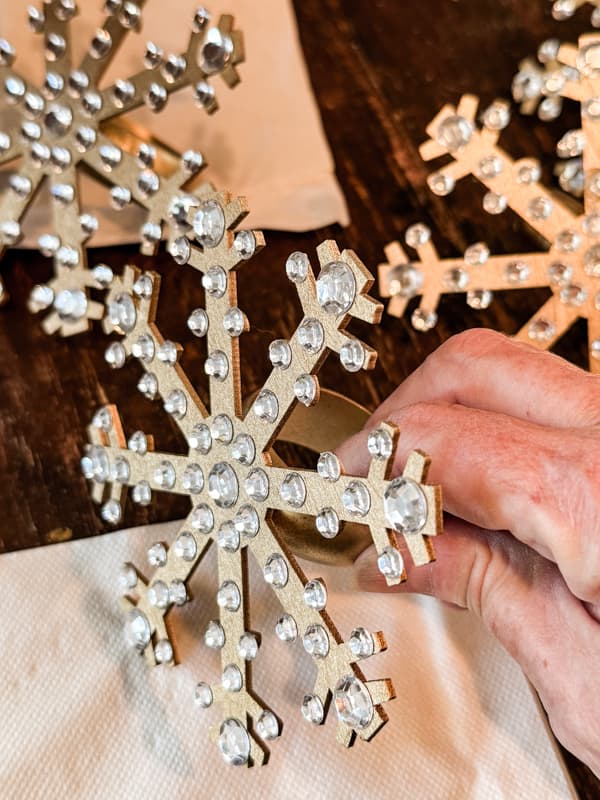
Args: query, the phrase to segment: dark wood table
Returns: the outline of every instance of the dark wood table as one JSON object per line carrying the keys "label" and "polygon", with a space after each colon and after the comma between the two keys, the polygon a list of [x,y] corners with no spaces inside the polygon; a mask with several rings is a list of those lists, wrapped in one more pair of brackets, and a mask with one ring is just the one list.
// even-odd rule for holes
{"label": "dark wood table", "polygon": [[[511,213],[493,219],[481,211],[482,188],[466,179],[450,199],[435,198],[426,187],[427,168],[416,153],[427,124],[444,102],[455,102],[463,92],[477,92],[485,105],[498,96],[507,96],[518,62],[549,36],[571,41],[588,28],[589,6],[567,24],[554,23],[545,0],[422,0],[418,2],[381,0],[301,0],[295,5],[307,63],[353,223],[346,231],[336,227],[304,234],[268,233],[268,246],[239,277],[240,304],[249,314],[254,330],[242,338],[245,390],[249,393],[258,388],[268,372],[267,345],[276,336],[289,335],[300,316],[283,269],[286,254],[297,249],[311,251],[321,239],[331,237],[356,250],[373,270],[382,258],[382,247],[418,219],[429,223],[442,255],[459,255],[471,242],[484,239],[494,252],[516,252],[537,243]],[[158,448],[181,448],[181,440],[157,404],[147,403],[135,388],[140,373],[133,365],[115,373],[103,361],[106,340],[97,333],[66,340],[45,337],[36,319],[23,310],[30,287],[49,276],[48,261],[35,253],[10,251],[1,269],[11,294],[10,303],[0,313],[0,467],[0,552],[104,533],[78,464],[85,441],[85,428],[97,406],[107,401],[118,402],[128,428],[154,432]],[[426,335],[416,333],[407,321],[385,317],[379,331],[357,329],[380,353],[374,373],[349,376],[332,363],[325,367],[322,380],[373,408],[443,340],[467,326],[493,326],[512,334],[546,298],[545,290],[504,294],[485,313],[466,309],[463,297],[443,299],[438,327]],[[117,268],[129,261],[153,267],[163,274],[166,299],[160,306],[159,323],[165,336],[192,345],[184,323],[191,306],[203,302],[196,273],[178,268],[163,254],[151,265],[131,247],[93,252],[93,264],[105,259]],[[554,144],[566,129],[579,126],[575,106],[551,125],[517,115],[501,141],[514,156],[533,155],[545,159],[545,178],[551,180]],[[184,499],[163,495],[147,509],[127,505],[125,523],[130,525],[174,519],[187,511]],[[600,784],[584,766],[566,752],[569,770],[582,798],[600,798]],[[586,362],[585,328],[581,324],[561,344],[559,352],[584,366]],[[202,385],[203,354],[195,342],[183,355],[183,364],[192,380]]]}

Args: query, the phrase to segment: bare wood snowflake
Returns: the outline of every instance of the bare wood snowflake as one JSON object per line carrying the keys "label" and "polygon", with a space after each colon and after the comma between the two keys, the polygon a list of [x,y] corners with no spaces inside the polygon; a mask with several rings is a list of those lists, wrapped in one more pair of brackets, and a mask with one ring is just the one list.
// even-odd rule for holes
{"label": "bare wood snowflake", "polygon": [[578,212],[541,184],[539,163],[533,159],[514,160],[497,144],[500,131],[510,120],[505,103],[495,103],[484,112],[480,129],[476,123],[478,99],[470,95],[463,96],[457,108],[445,106],[426,129],[430,139],[421,146],[421,155],[426,162],[447,155],[453,160],[428,177],[429,186],[437,195],[448,195],[461,178],[471,174],[486,188],[482,207],[493,216],[510,208],[546,242],[547,249],[526,253],[492,256],[483,241],[470,246],[460,259],[440,259],[426,227],[419,224],[407,230],[406,243],[418,253],[418,261],[411,262],[399,242],[392,242],[386,249],[387,263],[380,265],[380,285],[383,296],[390,296],[389,312],[397,316],[402,316],[411,297],[421,296],[420,304],[411,317],[417,330],[428,330],[436,324],[438,301],[443,294],[467,292],[467,304],[474,308],[487,308],[495,291],[539,287],[550,287],[552,295],[515,336],[542,349],[549,349],[580,317],[587,321],[591,371],[600,373],[600,163],[598,159],[599,123],[600,35],[592,34],[581,38],[578,45],[562,45],[556,58],[570,70],[560,89],[560,96],[580,102],[582,130],[572,131],[561,140],[565,149],[582,158],[584,181],[582,209]]}
{"label": "bare wood snowflake", "polygon": [[367,525],[378,554],[378,566],[391,586],[407,577],[396,537],[402,535],[415,566],[433,560],[432,537],[441,531],[441,497],[439,488],[425,483],[430,459],[417,450],[410,453],[402,476],[390,479],[398,431],[385,423],[371,433],[368,444],[372,459],[367,478],[348,475],[332,451],[320,454],[317,471],[286,468],[271,449],[296,404],[316,405],[320,394],[317,373],[329,351],[337,353],[343,366],[352,372],[375,365],[376,353],[345,330],[352,319],[378,322],[383,307],[367,294],[374,279],[352,251],[341,252],[331,240],[318,247],[320,270],[316,277],[306,254],[296,252],[287,259],[286,270],[297,291],[304,316],[290,340],[274,340],[268,349],[273,370],[245,415],[242,411],[239,336],[249,327],[245,314],[237,307],[236,272],[264,243],[258,231],[234,230],[246,213],[245,203],[207,185],[187,220],[188,263],[201,273],[206,295],[205,307],[192,310],[187,326],[208,341],[205,368],[209,383],[210,411],[204,407],[177,361],[182,348],[163,338],[155,322],[159,283],[157,275],[128,267],[108,290],[105,328],[123,335],[108,346],[107,359],[115,367],[134,356],[146,369],[138,388],[150,398],[160,398],[188,442],[189,452],[179,455],[153,451],[152,438],[137,430],[126,438],[115,406],[101,408],[89,430],[90,444],[82,464],[105,519],[114,525],[121,520],[123,498],[129,486],[135,502],[147,504],[156,490],[188,495],[193,506],[170,549],[157,542],[147,556],[154,574],[147,580],[133,565],[124,565],[122,577],[127,613],[126,631],[131,645],[143,652],[150,663],[173,663],[175,656],[167,625],[168,610],[187,601],[186,583],[213,542],[218,546],[218,618],[208,625],[204,642],[221,652],[222,675],[217,684],[198,683],[196,698],[201,707],[219,703],[223,718],[212,734],[228,764],[261,764],[267,755],[266,742],[279,736],[280,724],[274,713],[252,693],[250,664],[258,653],[259,637],[248,628],[246,559],[251,552],[284,608],[275,631],[284,642],[299,639],[318,667],[315,685],[302,700],[302,712],[310,723],[323,723],[332,697],[339,721],[337,739],[348,747],[356,736],[368,741],[388,719],[381,705],[394,696],[390,680],[366,681],[357,662],[385,648],[383,635],[356,628],[345,643],[326,612],[327,588],[321,579],[307,580],[286,543],[285,533],[274,512],[295,513],[315,518],[314,537],[335,540],[347,522]]}
{"label": "bare wood snowflake", "polygon": [[154,253],[164,233],[172,242],[173,220],[186,202],[186,187],[204,165],[202,156],[194,151],[185,152],[171,175],[161,176],[154,168],[154,148],[143,142],[136,153],[128,152],[114,140],[114,120],[143,105],[160,113],[173,92],[193,86],[197,102],[211,114],[217,107],[214,87],[207,81],[218,73],[230,87],[240,80],[235,66],[243,59],[242,35],[233,28],[233,17],[224,14],[214,26],[207,11],[201,8],[195,14],[186,51],[165,56],[158,44],[147,44],[143,70],[101,89],[102,78],[128,33],[140,29],[143,1],[109,0],[104,5],[106,19],[94,36],[80,65],[72,64],[69,23],[78,10],[74,0],[53,0],[28,10],[30,27],[43,37],[46,66],[45,82],[41,88],[29,86],[14,68],[15,51],[8,41],[0,38],[0,78],[6,104],[0,140],[0,164],[20,159],[17,169],[9,178],[9,187],[0,198],[0,253],[20,240],[22,233],[21,223],[29,205],[45,180],[49,184],[53,217],[52,230],[39,237],[40,252],[53,258],[54,276],[49,283],[34,287],[29,302],[31,311],[48,311],[42,325],[47,332],[71,335],[87,329],[90,320],[102,317],[103,306],[90,298],[90,289],[105,289],[112,276],[105,264],[88,270],[85,244],[98,228],[97,219],[82,211],[78,183],[79,170],[84,168],[112,186],[111,199],[116,209],[135,202],[148,213],[140,232],[142,253]]}

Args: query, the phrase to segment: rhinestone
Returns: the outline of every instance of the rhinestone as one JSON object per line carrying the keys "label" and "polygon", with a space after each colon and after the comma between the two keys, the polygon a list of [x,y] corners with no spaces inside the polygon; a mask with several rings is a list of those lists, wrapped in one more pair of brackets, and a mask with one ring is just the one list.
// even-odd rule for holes
{"label": "rhinestone", "polygon": [[60,246],[60,240],[58,236],[51,234],[42,234],[38,240],[38,245],[43,255],[49,257],[55,254],[58,250]]}
{"label": "rhinestone", "polygon": [[600,245],[594,245],[588,250],[586,252],[584,256],[584,269],[587,274],[593,277],[600,277]]}
{"label": "rhinestone", "polygon": [[316,658],[325,658],[329,652],[330,647],[328,634],[322,626],[317,624],[311,624],[306,630],[302,640],[305,651],[310,655]]}
{"label": "rhinestone", "polygon": [[101,516],[104,521],[112,525],[116,524],[121,520],[122,510],[118,500],[110,499],[101,507]]}
{"label": "rhinestone", "polygon": [[143,170],[140,174],[138,178],[137,184],[140,194],[145,198],[152,196],[160,189],[160,180],[157,174],[151,170]]}
{"label": "rhinestone", "polygon": [[563,21],[573,16],[577,6],[574,0],[557,0],[553,3],[552,10],[552,16],[559,21]]}
{"label": "rhinestone", "polygon": [[226,763],[236,766],[240,766],[248,763],[250,752],[250,741],[248,733],[242,724],[236,719],[231,718],[226,720],[222,723],[219,731],[218,746],[221,753]]}
{"label": "rhinestone", "polygon": [[310,264],[308,257],[305,253],[297,251],[293,253],[287,258],[285,266],[288,278],[293,282],[298,284],[304,282],[307,277]]}
{"label": "rhinestone", "polygon": [[147,595],[149,603],[154,606],[160,608],[166,608],[169,603],[169,590],[167,585],[164,581],[158,580],[151,585],[148,590]]}
{"label": "rhinestone", "polygon": [[374,652],[374,641],[372,636],[364,627],[360,627],[353,630],[348,641],[349,648],[354,657],[358,659],[371,656]]}
{"label": "rhinestone", "polygon": [[204,634],[204,641],[207,647],[214,649],[221,649],[225,643],[225,633],[221,624],[217,621],[210,621]]}
{"label": "rhinestone", "polygon": [[503,166],[501,160],[496,156],[487,156],[481,159],[477,167],[477,175],[484,180],[490,180],[498,176],[502,171]]}
{"label": "rhinestone", "polygon": [[92,420],[92,425],[96,428],[105,432],[109,432],[112,428],[112,417],[109,409],[105,406],[97,410]]}
{"label": "rhinestone", "polygon": [[155,346],[154,341],[151,336],[147,334],[143,334],[132,345],[132,355],[145,363],[149,363],[153,360],[155,353]]}
{"label": "rhinestone", "polygon": [[132,197],[130,190],[123,186],[113,186],[110,191],[111,201],[111,205],[117,210],[121,210],[130,203],[131,203]]}
{"label": "rhinestone", "polygon": [[510,121],[511,116],[509,103],[503,100],[496,100],[485,110],[482,116],[483,126],[490,130],[500,131],[507,127]]}
{"label": "rhinestone", "polygon": [[457,115],[451,115],[442,121],[438,128],[436,138],[439,144],[446,148],[450,152],[455,152],[469,143],[473,133],[473,125],[464,117]]}
{"label": "rhinestone", "polygon": [[391,296],[399,295],[403,297],[410,298],[418,294],[423,282],[423,272],[413,264],[402,264],[394,267],[388,274],[388,290]]}
{"label": "rhinestone", "polygon": [[91,91],[85,93],[81,102],[84,110],[89,116],[93,116],[101,110],[102,106],[102,98],[98,93]]}
{"label": "rhinestone", "polygon": [[404,570],[404,565],[402,557],[398,550],[390,546],[384,548],[378,557],[377,565],[379,570],[386,578],[395,579],[400,579]]}
{"label": "rhinestone", "polygon": [[555,246],[559,251],[568,253],[576,251],[579,247],[581,243],[581,238],[577,232],[568,229],[560,232],[555,239]]}
{"label": "rhinestone", "polygon": [[285,369],[291,364],[292,354],[291,348],[287,340],[281,339],[272,341],[269,347],[269,357],[273,366],[278,368]]}
{"label": "rhinestone", "polygon": [[585,138],[581,129],[577,130],[571,130],[564,134],[557,144],[557,155],[561,158],[572,158],[582,155],[585,142]]}
{"label": "rhinestone", "polygon": [[275,588],[284,588],[288,581],[288,568],[286,560],[280,554],[272,554],[267,559],[263,571],[264,578],[266,582]]}
{"label": "rhinestone", "polygon": [[322,325],[317,319],[311,318],[305,318],[297,329],[297,334],[298,340],[302,348],[308,352],[316,355],[322,348],[324,343],[324,331]]}
{"label": "rhinestone", "polygon": [[11,245],[17,242],[21,234],[21,229],[19,223],[14,220],[6,220],[0,224],[0,233],[3,243]]}
{"label": "rhinestone", "polygon": [[302,714],[305,720],[314,724],[322,724],[325,715],[323,705],[320,699],[315,695],[309,695],[304,696],[301,708]]}
{"label": "rhinestone", "polygon": [[173,83],[179,79],[183,74],[187,66],[186,58],[180,55],[171,54],[162,67],[162,73],[165,79],[169,83]]}
{"label": "rhinestone", "polygon": [[467,271],[461,268],[454,268],[447,270],[444,274],[444,283],[446,288],[450,291],[463,291],[469,283],[469,275]]}
{"label": "rhinestone", "polygon": [[173,549],[177,557],[189,562],[195,559],[197,552],[197,544],[194,537],[191,533],[183,531],[185,532],[180,533],[173,546]]}
{"label": "rhinestone", "polygon": [[210,19],[210,15],[208,11],[203,7],[199,7],[195,12],[192,24],[194,31],[201,32],[205,27],[207,23]]}
{"label": "rhinestone", "polygon": [[212,297],[219,298],[223,297],[227,288],[227,275],[221,266],[212,266],[202,277],[202,284],[207,293]]}
{"label": "rhinestone", "polygon": [[320,305],[326,312],[338,316],[348,311],[353,304],[356,294],[356,282],[351,268],[345,263],[337,260],[323,267],[316,282],[317,299]]}
{"label": "rhinestone", "polygon": [[585,301],[587,297],[587,292],[585,288],[575,284],[568,284],[560,291],[560,299],[564,304],[575,307],[581,306]]}
{"label": "rhinestone", "polygon": [[520,70],[515,76],[512,82],[512,93],[514,100],[518,103],[522,103],[527,100],[537,99],[541,96],[543,87],[542,83],[542,79],[538,71],[528,70]]}
{"label": "rhinestone", "polygon": [[[79,221],[82,231],[86,236],[90,236],[96,232],[97,232],[99,225],[98,220],[95,216],[85,213],[79,216]],[[112,279],[112,270],[111,272],[111,281]]]}
{"label": "rhinestone", "polygon": [[201,153],[190,149],[183,153],[181,159],[181,163],[184,170],[191,175],[195,175],[201,170],[204,165],[204,159]]}
{"label": "rhinestone", "polygon": [[303,596],[305,604],[310,608],[317,610],[322,610],[325,608],[327,600],[327,591],[325,586],[319,579],[315,579],[308,582],[305,586]]}
{"label": "rhinestone", "polygon": [[425,495],[418,483],[409,478],[397,477],[389,483],[384,494],[384,510],[387,521],[394,530],[404,534],[411,534],[419,532],[424,526],[427,520],[428,507]]}
{"label": "rhinestone", "polygon": [[528,279],[530,272],[529,266],[523,262],[510,262],[505,269],[505,280],[512,284],[522,283]]}
{"label": "rhinestone", "polygon": [[51,32],[46,35],[45,47],[46,57],[48,61],[55,61],[61,58],[64,54],[66,50],[66,41],[62,36],[55,32]]}
{"label": "rhinestone", "polygon": [[253,410],[257,417],[265,422],[272,423],[276,421],[279,413],[279,404],[276,396],[271,390],[265,389],[260,392],[256,398],[253,405]]}
{"label": "rhinestone", "polygon": [[318,383],[315,377],[311,375],[305,374],[298,377],[294,384],[294,393],[298,401],[307,406],[311,406],[316,402],[318,394]]}
{"label": "rhinestone", "polygon": [[110,478],[110,468],[108,458],[103,447],[95,445],[90,447],[81,462],[82,469],[84,476],[88,479],[93,479],[100,483],[104,483]]}
{"label": "rhinestone", "polygon": [[260,525],[259,517],[255,509],[249,505],[244,505],[239,510],[235,517],[234,522],[237,531],[243,536],[247,538],[252,538],[257,535]]}
{"label": "rhinestone", "polygon": [[465,251],[464,256],[464,260],[466,264],[473,267],[482,265],[486,263],[489,257],[490,253],[489,249],[485,243],[479,242],[468,247]]}
{"label": "rhinestone", "polygon": [[33,141],[39,139],[41,135],[41,128],[37,123],[27,120],[22,123],[21,128],[21,133],[23,137],[26,141]]}
{"label": "rhinestone", "polygon": [[300,475],[296,473],[289,473],[282,482],[280,489],[280,496],[283,501],[294,508],[299,508],[304,505],[306,498],[306,487],[304,481]]}
{"label": "rhinestone", "polygon": [[140,8],[136,3],[126,1],[123,5],[119,15],[119,20],[124,27],[129,28],[134,28],[138,26],[140,21],[141,12]]}
{"label": "rhinestone", "polygon": [[260,468],[254,468],[247,476],[244,483],[244,487],[247,495],[252,499],[258,502],[262,502],[268,497],[269,491],[269,480],[265,471]]}
{"label": "rhinestone", "polygon": [[270,711],[263,711],[256,723],[256,733],[264,740],[272,740],[278,737],[280,733],[279,723],[275,715]]}
{"label": "rhinestone", "polygon": [[340,362],[345,369],[350,372],[357,372],[364,367],[365,362],[367,355],[364,347],[361,342],[355,339],[351,339],[341,346],[339,357],[340,357]]}
{"label": "rhinestone", "polygon": [[549,341],[554,337],[556,330],[555,326],[551,321],[541,318],[532,321],[528,328],[528,335],[531,340],[539,342],[545,342]]}
{"label": "rhinestone", "polygon": [[590,349],[590,356],[596,360],[600,359],[600,339],[596,339],[591,342]]}
{"label": "rhinestone", "polygon": [[333,695],[337,715],[339,720],[352,728],[364,729],[371,723],[374,713],[372,698],[365,684],[352,674],[339,680],[335,687]]}
{"label": "rhinestone", "polygon": [[217,533],[217,544],[224,550],[231,553],[236,552],[240,546],[240,536],[232,521],[225,521],[220,526]]}
{"label": "rhinestone", "polygon": [[130,563],[126,563],[122,565],[119,574],[118,581],[119,587],[122,593],[126,594],[128,590],[132,590],[137,586],[138,580],[138,576],[134,566]]}
{"label": "rhinestone", "polygon": [[166,639],[162,639],[157,642],[154,648],[154,653],[157,664],[169,663],[173,661],[173,649],[171,643]]}
{"label": "rhinestone", "polygon": [[188,438],[188,442],[191,448],[197,450],[205,455],[210,451],[212,444],[212,437],[208,425],[202,423],[198,423],[193,427],[189,437]]}
{"label": "rhinestone", "polygon": [[370,432],[367,442],[368,451],[373,458],[382,459],[386,459],[391,458],[393,446],[393,441],[392,437],[388,431],[382,428],[378,428]]}
{"label": "rhinestone", "polygon": [[162,567],[166,565],[167,561],[167,551],[165,545],[161,542],[157,542],[150,547],[147,552],[147,558],[148,562],[151,567]]}
{"label": "rhinestone", "polygon": [[73,202],[75,194],[74,187],[69,184],[53,184],[50,190],[51,194],[55,200],[63,205],[67,205]]}
{"label": "rhinestone", "polygon": [[208,491],[209,495],[215,502],[218,507],[223,508],[231,508],[237,501],[239,492],[237,476],[235,472],[231,466],[225,462],[221,462],[214,465],[209,474],[208,481]]}
{"label": "rhinestone", "polygon": [[14,61],[16,53],[15,49],[7,39],[1,38],[0,41],[0,65],[5,66],[11,66]]}
{"label": "rhinestone", "polygon": [[180,389],[175,389],[168,394],[164,403],[164,409],[176,419],[180,419],[185,416],[187,409],[187,402],[185,394]]}
{"label": "rhinestone", "polygon": [[37,312],[48,308],[52,303],[54,299],[54,293],[50,286],[39,284],[34,286],[30,294],[29,301],[29,306],[32,311]]}
{"label": "rhinestone", "polygon": [[34,6],[29,6],[27,10],[29,26],[33,32],[38,33],[42,32],[45,22],[45,15],[43,10],[39,10]]}
{"label": "rhinestone", "polygon": [[119,342],[112,342],[106,350],[104,357],[106,362],[114,369],[122,368],[126,362],[127,354],[123,345]]}
{"label": "rhinestone", "polygon": [[351,481],[345,490],[342,497],[342,503],[346,510],[354,516],[364,516],[369,512],[371,503],[370,494],[365,484],[359,481]]}
{"label": "rhinestone", "polygon": [[187,321],[187,327],[196,337],[202,337],[206,335],[208,329],[209,321],[208,316],[203,309],[197,309],[192,312]]}
{"label": "rhinestone", "polygon": [[208,200],[202,204],[195,214],[193,220],[193,227],[195,235],[199,242],[205,247],[212,248],[217,246],[223,238],[226,228],[226,224],[224,212],[220,205],[214,200]]}
{"label": "rhinestone", "polygon": [[256,250],[256,239],[252,231],[242,230],[235,234],[234,243],[234,248],[242,259],[246,260],[252,257]]}
{"label": "rhinestone", "polygon": [[76,137],[78,145],[78,149],[83,152],[87,151],[95,144],[96,138],[96,133],[91,127],[82,126],[77,130]]}
{"label": "rhinestone", "polygon": [[211,424],[211,435],[214,440],[227,444],[231,442],[233,435],[233,424],[230,418],[225,414],[220,414],[215,417]]}
{"label": "rhinestone", "polygon": [[340,477],[342,473],[341,463],[338,458],[334,453],[328,451],[320,454],[317,464],[317,471],[320,477],[329,481],[337,481]]}
{"label": "rhinestone", "polygon": [[207,683],[199,682],[196,686],[194,696],[196,705],[202,708],[207,708],[211,706],[213,702],[213,696],[211,688]]}
{"label": "rhinestone", "polygon": [[145,435],[142,431],[137,431],[128,439],[128,448],[132,451],[138,453],[139,455],[143,455],[148,451],[148,446],[147,439]]}
{"label": "rhinestone", "polygon": [[9,186],[19,197],[24,198],[28,197],[32,190],[32,184],[30,179],[25,176],[15,174],[10,176],[9,181]]}
{"label": "rhinestone", "polygon": [[339,518],[335,510],[331,508],[327,508],[320,510],[315,520],[317,530],[322,537],[329,539],[335,538],[339,532],[340,528],[340,523]]}
{"label": "rhinestone", "polygon": [[155,483],[160,487],[167,489],[171,489],[174,487],[176,479],[176,473],[172,463],[166,460],[162,460],[154,472],[153,478]]}
{"label": "rhinestone", "polygon": [[142,142],[138,149],[136,158],[138,163],[142,168],[147,167],[152,167],[154,163],[156,155],[155,147],[145,142]]}
{"label": "rhinestone", "polygon": [[159,346],[156,354],[159,360],[167,365],[172,366],[176,363],[178,355],[178,349],[176,344],[171,341],[166,340]]}
{"label": "rhinestone", "polygon": [[217,595],[217,602],[220,608],[223,608],[231,612],[235,612],[239,609],[241,602],[240,592],[236,584],[232,581],[224,581],[219,588]]}
{"label": "rhinestone", "polygon": [[157,83],[152,83],[144,99],[146,103],[152,111],[158,112],[165,106],[168,96],[165,88]]}
{"label": "rhinestone", "polygon": [[427,311],[426,309],[418,308],[412,313],[411,319],[411,323],[414,328],[419,331],[424,332],[431,330],[436,325],[438,318],[436,311]]}
{"label": "rhinestone", "polygon": [[149,246],[154,246],[160,241],[162,233],[161,224],[145,223],[140,230],[140,234],[145,244]]}
{"label": "rhinestone", "polygon": [[162,61],[163,53],[162,49],[153,42],[148,42],[146,48],[144,59],[144,64],[147,69],[153,69],[159,66]]}
{"label": "rhinestone", "polygon": [[98,29],[94,35],[90,45],[90,55],[97,60],[104,58],[109,52],[112,46],[112,40],[109,32],[105,29]]}
{"label": "rhinestone", "polygon": [[255,659],[258,653],[259,643],[255,635],[251,633],[244,633],[239,640],[237,649],[240,657],[248,661]]}
{"label": "rhinestone", "polygon": [[2,131],[0,134],[0,153],[4,154],[10,149],[12,142],[10,135],[7,133]]}
{"label": "rhinestone", "polygon": [[241,690],[243,683],[242,675],[240,670],[235,664],[231,664],[226,666],[223,672],[221,681],[223,689],[227,691],[236,692]]}
{"label": "rhinestone", "polygon": [[254,441],[249,435],[241,433],[236,436],[232,444],[232,457],[241,464],[250,465],[254,461],[256,452]]}
{"label": "rhinestone", "polygon": [[428,186],[435,195],[440,196],[446,196],[450,194],[455,187],[455,181],[452,177],[441,172],[430,174],[427,179]]}
{"label": "rhinestone", "polygon": [[207,109],[216,108],[215,99],[215,90],[207,81],[201,81],[194,85],[194,92],[196,97],[196,101],[198,105]]}
{"label": "rhinestone", "polygon": [[186,587],[184,582],[180,580],[173,580],[169,587],[169,598],[170,602],[178,606],[184,605],[188,600]]}
{"label": "rhinestone", "polygon": [[229,373],[229,364],[226,355],[221,351],[213,351],[207,358],[204,366],[204,370],[207,375],[221,382],[225,380]]}
{"label": "rhinestone", "polygon": [[49,161],[51,152],[49,147],[39,142],[35,142],[31,148],[31,156],[32,160],[36,166],[43,166]]}
{"label": "rhinestone", "polygon": [[123,333],[128,333],[134,329],[137,320],[135,305],[130,294],[126,293],[119,293],[109,302],[107,311],[109,319],[113,326]]}
{"label": "rhinestone", "polygon": [[223,326],[226,332],[232,337],[236,337],[241,335],[247,327],[247,321],[243,312],[238,307],[231,307],[225,314],[223,318]]}
{"label": "rhinestone", "polygon": [[[72,124],[73,116],[71,109],[67,106],[58,103],[50,105],[44,118],[44,122],[45,126],[49,132],[57,136],[64,136],[69,130]],[[88,144],[86,132],[91,129],[85,128],[80,128],[77,135],[78,140],[83,144],[83,139]]]}
{"label": "rhinestone", "polygon": [[132,498],[134,502],[140,505],[145,506],[151,502],[151,489],[150,484],[146,481],[141,481],[132,488]]}
{"label": "rhinestone", "polygon": [[216,27],[208,30],[204,38],[204,42],[201,50],[202,58],[201,67],[208,74],[222,70],[229,60],[233,51],[233,41]]}
{"label": "rhinestone", "polygon": [[4,86],[7,94],[9,103],[11,101],[15,102],[25,96],[26,90],[26,84],[18,77],[11,75],[6,78]]}
{"label": "rhinestone", "polygon": [[277,622],[275,628],[275,632],[277,636],[281,641],[290,642],[295,640],[298,634],[296,622],[292,616],[288,614],[284,614]]}
{"label": "rhinestone", "polygon": [[191,494],[196,494],[202,491],[204,484],[204,477],[201,468],[198,464],[189,464],[184,471],[181,478],[182,487]]}
{"label": "rhinestone", "polygon": [[149,644],[151,636],[151,629],[148,620],[144,614],[135,607],[127,613],[125,623],[125,635],[127,643],[130,647],[142,650]]}
{"label": "rhinestone", "polygon": [[538,221],[544,220],[548,218],[552,212],[553,206],[552,202],[545,196],[540,196],[533,199],[529,204],[526,212],[528,217],[533,220]]}
{"label": "rhinestone", "polygon": [[191,226],[187,220],[193,209],[197,208],[199,203],[198,199],[190,195],[175,195],[171,200],[168,210],[168,216],[176,227],[186,232],[191,230]]}
{"label": "rhinestone", "polygon": [[484,289],[477,289],[468,291],[466,301],[471,308],[479,310],[488,308],[491,303],[493,298],[493,294],[490,290]]}
{"label": "rhinestone", "polygon": [[193,509],[190,518],[190,523],[192,527],[202,533],[207,534],[211,532],[214,526],[214,517],[212,511],[208,505],[204,504],[200,504]]}
{"label": "rhinestone", "polygon": [[77,322],[85,317],[87,309],[87,298],[85,292],[80,290],[70,290],[66,289],[59,293],[54,302],[54,307],[61,319],[66,322]]}
{"label": "rhinestone", "polygon": [[417,223],[410,226],[405,233],[405,240],[406,244],[414,249],[417,249],[430,241],[431,235],[431,231],[429,227],[422,223]]}
{"label": "rhinestone", "polygon": [[524,161],[517,171],[517,183],[529,185],[539,181],[541,174],[541,169],[539,163],[536,161],[531,160],[529,161]]}
{"label": "rhinestone", "polygon": [[583,224],[583,229],[585,233],[591,236],[600,236],[600,213],[596,212],[592,212],[592,213],[584,217]]}
{"label": "rhinestone", "polygon": [[503,195],[490,191],[485,194],[483,200],[483,209],[488,213],[492,215],[497,215],[503,213],[507,207],[507,198]]}
{"label": "rhinestone", "polygon": [[135,96],[135,86],[129,81],[120,79],[115,82],[113,90],[113,101],[116,107],[121,108],[131,103]]}
{"label": "rhinestone", "polygon": [[153,289],[153,282],[149,275],[144,274],[137,279],[133,286],[133,293],[139,297],[148,299],[151,297]]}
{"label": "rhinestone", "polygon": [[[548,269],[548,276],[549,280],[552,284],[560,286],[570,281],[573,271],[571,267],[559,262],[553,262]],[[599,267],[600,265],[600,257],[599,259]],[[599,252],[599,258],[600,256],[600,250]]]}
{"label": "rhinestone", "polygon": [[74,16],[77,11],[77,5],[75,0],[59,0],[59,2],[54,10],[54,12],[57,18],[62,21],[68,21]]}

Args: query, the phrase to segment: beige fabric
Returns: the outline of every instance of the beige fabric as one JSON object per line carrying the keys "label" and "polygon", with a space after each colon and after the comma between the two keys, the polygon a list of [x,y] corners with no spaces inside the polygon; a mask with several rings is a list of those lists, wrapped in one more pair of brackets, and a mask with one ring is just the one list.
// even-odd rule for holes
{"label": "beige fabric", "polygon": [[[218,76],[214,81],[221,109],[210,117],[194,105],[191,87],[171,97],[164,112],[157,115],[142,109],[128,116],[152,129],[155,135],[180,151],[192,147],[202,152],[210,164],[203,174],[221,187],[248,197],[252,212],[247,224],[260,228],[300,231],[318,228],[336,222],[346,225],[349,221],[345,201],[333,173],[334,166],[308,78],[290,0],[217,0],[208,4],[214,17],[220,12],[232,12],[245,36],[246,62],[240,66],[242,84],[230,91]],[[160,44],[166,53],[184,50],[197,0],[147,0],[141,35],[131,34],[106,75],[106,81],[136,73],[140,69],[147,40]],[[98,216],[102,226],[90,244],[99,245],[136,241],[143,214],[135,208],[116,213],[108,207],[108,189],[85,177],[81,183],[85,209]],[[17,47],[16,67],[26,78],[40,81],[43,76],[42,42],[29,31],[26,21],[27,0],[0,0],[0,33]],[[74,51],[81,56],[101,18],[101,2],[79,2],[81,13],[74,21]],[[42,191],[31,209],[25,227],[25,246],[34,246],[40,233],[48,229],[47,195]]]}
{"label": "beige fabric", "polygon": [[281,609],[256,568],[251,571],[253,590],[250,604],[252,628],[263,631],[263,642],[254,668],[256,692],[284,719],[283,736],[271,746],[272,757],[266,767],[251,769],[227,767],[206,734],[217,710],[202,711],[193,705],[193,691],[196,680],[217,681],[219,657],[201,642],[206,623],[216,615],[214,553],[198,568],[191,585],[195,601],[170,615],[183,664],[147,670],[142,659],[126,649],[121,632],[122,618],[117,599],[116,572],[124,559],[143,566],[145,549],[155,540],[173,540],[174,524],[107,534],[102,537],[1,556],[2,622],[0,629],[0,782],[2,798],[58,800],[63,798],[121,800],[224,798],[244,800],[326,798],[406,798],[413,800],[492,800],[522,798],[567,799],[572,793],[532,695],[520,670],[471,615],[446,608],[429,599],[351,593],[349,574],[304,564],[309,577],[325,576],[329,587],[329,609],[345,637],[355,625],[385,629],[391,649],[363,663],[369,678],[391,676],[399,697],[388,705],[390,722],[370,745],[360,742],[349,752],[335,743],[335,719],[318,728],[303,721],[298,709],[303,695],[311,686],[313,666],[299,643],[285,644],[276,639],[272,629]]}

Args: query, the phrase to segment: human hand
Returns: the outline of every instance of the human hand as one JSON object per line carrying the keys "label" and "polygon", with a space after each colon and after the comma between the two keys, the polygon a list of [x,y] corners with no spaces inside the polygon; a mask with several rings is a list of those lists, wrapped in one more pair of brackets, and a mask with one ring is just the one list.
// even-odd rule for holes
{"label": "human hand", "polygon": [[475,612],[521,666],[539,694],[557,738],[600,777],[600,376],[589,375],[550,353],[538,351],[489,330],[471,330],[447,341],[379,407],[365,427],[336,451],[348,472],[365,475],[368,468],[366,434],[384,420],[401,428],[395,469],[398,474],[410,450],[419,446],[433,457],[429,481],[442,484],[447,515],[444,535],[435,541],[437,560],[429,565],[408,570],[408,582],[389,589],[378,571],[372,547],[358,557],[355,566],[360,587],[370,591],[396,591],[426,594]]}

